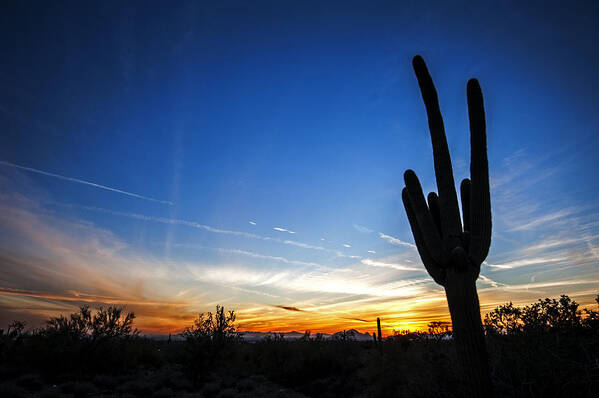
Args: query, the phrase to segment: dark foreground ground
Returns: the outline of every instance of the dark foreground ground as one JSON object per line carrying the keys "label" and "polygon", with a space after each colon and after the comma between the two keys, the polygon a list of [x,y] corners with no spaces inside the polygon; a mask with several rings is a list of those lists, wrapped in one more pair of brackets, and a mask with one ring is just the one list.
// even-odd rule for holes
{"label": "dark foreground ground", "polygon": [[[335,339],[308,336],[292,341],[277,337],[247,344],[231,333],[198,328],[183,341],[158,341],[140,337],[127,327],[114,331],[92,317],[93,324],[89,330],[80,316],[50,320],[46,329],[26,332],[18,324],[0,332],[0,397],[344,397],[443,397],[466,396],[449,332],[431,330],[431,333],[404,333],[389,337],[378,343],[371,341],[353,341],[351,335],[342,335]],[[592,311],[580,312],[574,303],[563,298],[558,301],[543,301],[521,309],[508,305],[500,307],[486,319],[487,344],[495,389],[497,397],[599,397],[599,314]]]}
{"label": "dark foreground ground", "polygon": [[[402,336],[379,344],[347,341],[267,341],[253,344],[237,343],[217,348],[192,347],[186,342],[161,342],[138,338],[116,343],[114,347],[99,345],[65,353],[50,347],[31,347],[32,352],[20,361],[3,364],[1,371],[0,397],[236,397],[303,397],[386,397],[390,396],[429,397],[461,396],[462,381],[457,371],[451,341],[428,339],[417,336]],[[542,335],[536,338],[496,336],[488,340],[497,396],[548,397],[556,396],[599,397],[599,340],[596,335]]]}

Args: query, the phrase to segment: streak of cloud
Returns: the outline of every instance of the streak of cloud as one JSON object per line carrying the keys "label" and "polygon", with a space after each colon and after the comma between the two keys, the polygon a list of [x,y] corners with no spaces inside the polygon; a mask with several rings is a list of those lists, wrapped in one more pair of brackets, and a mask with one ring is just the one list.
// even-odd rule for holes
{"label": "streak of cloud", "polygon": [[335,253],[337,257],[347,258],[356,259],[361,259],[362,257],[358,255],[349,255],[344,253],[340,251],[336,251],[336,253]]}
{"label": "streak of cloud", "polygon": [[351,245],[347,244],[343,244],[343,246],[347,248],[351,248]]}
{"label": "streak of cloud", "polygon": [[249,224],[254,225],[256,225],[256,222],[252,221],[249,221]]}
{"label": "streak of cloud", "polygon": [[524,259],[516,260],[500,264],[495,264],[489,263],[485,261],[484,264],[490,267],[504,269],[509,269],[532,265],[551,263],[564,261],[569,259],[566,257],[555,257],[551,258],[545,257],[540,257],[536,258]]}
{"label": "streak of cloud", "polygon": [[543,282],[529,283],[513,285],[502,285],[498,287],[494,287],[485,289],[480,289],[480,293],[492,289],[517,290],[523,290],[545,288],[561,286],[588,285],[595,285],[599,283],[599,280],[586,279],[584,280],[571,280],[553,281]]}
{"label": "streak of cloud", "polygon": [[242,255],[255,258],[268,259],[282,262],[288,264],[300,265],[307,266],[314,266],[322,268],[329,268],[317,263],[311,262],[307,262],[295,260],[290,260],[284,257],[280,256],[275,256],[265,255],[249,251],[237,249],[230,249],[218,248],[217,251],[223,252]]}
{"label": "streak of cloud", "polygon": [[355,229],[359,232],[368,234],[373,232],[373,230],[363,226],[357,224],[353,224],[354,229]]}
{"label": "streak of cloud", "polygon": [[528,223],[517,225],[510,230],[514,231],[531,230],[550,222],[554,222],[559,219],[569,216],[579,211],[575,209],[571,208],[562,210],[539,217],[538,217]]}
{"label": "streak of cloud", "polygon": [[275,305],[274,307],[282,309],[289,311],[296,312],[306,312],[306,311],[293,306],[287,306],[279,305]]}
{"label": "streak of cloud", "polygon": [[498,288],[496,287],[506,286],[505,284],[501,283],[498,282],[481,274],[479,274],[479,279],[488,284],[489,284],[493,287]]}
{"label": "streak of cloud", "polygon": [[135,213],[122,212],[96,207],[73,205],[69,206],[81,208],[86,210],[104,213],[124,217],[146,221],[159,222],[157,223],[182,225],[203,230],[210,232],[244,237],[253,239],[276,242],[308,249],[319,250],[319,251],[326,250],[324,247],[291,240],[282,240],[278,238],[274,238],[241,231],[221,229],[191,221],[179,219],[151,216]]}
{"label": "streak of cloud", "polygon": [[416,249],[415,245],[408,242],[403,241],[397,238],[387,235],[383,233],[379,232],[379,236],[380,238],[385,240],[390,243],[396,245],[400,245]]}
{"label": "streak of cloud", "polygon": [[123,297],[115,297],[100,295],[93,295],[71,291],[66,294],[12,288],[4,287],[0,287],[0,295],[8,295],[21,296],[44,299],[70,302],[95,303],[128,305],[151,306],[159,305],[180,306],[182,307],[188,305],[187,303],[167,302],[159,302],[148,300],[134,300]]}
{"label": "streak of cloud", "polygon": [[2,165],[51,177],[67,181],[86,185],[101,189],[110,191],[136,198],[159,203],[173,205],[173,202],[154,198],[130,192],[107,186],[76,178],[61,175],[41,170],[19,165],[4,161],[0,161],[0,165]]}
{"label": "streak of cloud", "polygon": [[295,234],[295,232],[284,228],[279,227],[275,227],[272,229],[280,232],[286,232],[290,234]]}
{"label": "streak of cloud", "polygon": [[365,320],[360,318],[344,318],[342,319],[357,321],[365,323],[371,323],[372,321]]}
{"label": "streak of cloud", "polygon": [[417,271],[422,272],[423,270],[422,268],[418,268],[406,266],[400,264],[388,263],[380,262],[369,259],[364,259],[360,261],[366,265],[377,267],[381,267],[390,268],[398,270],[413,271]]}
{"label": "streak of cloud", "polygon": [[282,242],[285,244],[299,247],[308,249],[321,250],[326,250],[324,247],[312,245],[305,243],[290,240],[286,240]]}
{"label": "streak of cloud", "polygon": [[116,211],[102,208],[86,206],[75,206],[87,210],[93,211],[140,220],[157,222],[165,224],[170,224],[181,225],[204,230],[215,233],[242,236],[250,238],[265,240],[277,240],[272,238],[264,237],[251,233],[239,231],[221,229],[202,224],[197,222],[179,219],[160,217],[143,215],[143,214],[132,213]]}

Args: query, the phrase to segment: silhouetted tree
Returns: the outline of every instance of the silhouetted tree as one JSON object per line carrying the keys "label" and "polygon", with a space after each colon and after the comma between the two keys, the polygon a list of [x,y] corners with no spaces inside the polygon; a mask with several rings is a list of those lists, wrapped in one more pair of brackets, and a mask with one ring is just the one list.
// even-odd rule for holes
{"label": "silhouetted tree", "polygon": [[81,306],[79,313],[73,313],[68,316],[60,315],[56,317],[52,317],[46,321],[46,327],[44,332],[50,334],[58,334],[74,338],[82,338],[88,335],[92,327],[92,318],[89,306]]}
{"label": "silhouetted tree", "polygon": [[451,335],[450,326],[452,325],[448,322],[440,321],[433,321],[428,324],[428,334],[432,337],[437,340],[441,340],[446,337]]}
{"label": "silhouetted tree", "polygon": [[551,332],[572,332],[581,329],[592,329],[597,328],[599,320],[599,313],[589,309],[580,310],[578,303],[565,294],[558,299],[540,299],[535,303],[522,307],[515,306],[511,303],[498,306],[492,311],[485,315],[485,331],[491,334],[514,335],[522,333],[532,335],[545,334]]}
{"label": "silhouetted tree", "polygon": [[133,321],[135,318],[134,312],[123,313],[124,308],[116,306],[100,307],[94,315],[88,306],[81,306],[78,313],[73,313],[68,317],[62,315],[50,318],[46,323],[46,328],[41,331],[41,333],[50,334],[57,334],[77,339],[88,337],[93,339],[108,338],[124,338],[138,335],[139,331],[133,327]]}
{"label": "silhouetted tree", "polygon": [[24,333],[25,326],[25,322],[15,320],[11,322],[8,326],[6,332],[4,329],[0,329],[0,337],[5,337],[9,339],[15,339],[21,337]]}
{"label": "silhouetted tree", "polygon": [[139,335],[139,331],[135,328],[133,328],[133,321],[135,318],[134,312],[123,313],[123,307],[110,306],[106,308],[100,307],[97,312],[93,315],[91,325],[91,334],[93,338],[122,338]]}
{"label": "silhouetted tree", "polygon": [[[586,316],[583,321],[584,326],[593,330],[596,332],[599,332],[599,312],[594,311],[590,309],[584,309],[584,312]],[[598,295],[595,300],[599,306],[599,295]]]}
{"label": "silhouetted tree", "polygon": [[237,328],[235,324],[236,314],[232,311],[225,312],[223,307],[217,305],[215,313],[210,312],[204,313],[200,313],[192,326],[186,328],[181,335],[188,340],[209,340],[216,343],[221,343],[230,340],[238,338]]}
{"label": "silhouetted tree", "polygon": [[356,340],[355,331],[353,330],[343,330],[332,335],[332,340],[340,342],[347,342],[354,341]]}
{"label": "silhouetted tree", "polygon": [[485,316],[484,324],[486,333],[512,334],[522,330],[522,319],[521,321],[522,312],[521,308],[514,306],[512,302],[511,303],[499,306]]}
{"label": "silhouetted tree", "polygon": [[471,79],[467,86],[467,99],[469,111],[471,138],[471,179],[464,179],[461,184],[461,194],[463,226],[461,221],[450,156],[436,90],[424,61],[419,55],[413,58],[413,64],[427,112],[433,150],[435,172],[439,194],[432,192],[428,195],[428,206],[416,174],[411,170],[407,170],[404,175],[406,187],[402,190],[402,198],[420,256],[428,272],[437,283],[444,286],[451,316],[455,343],[461,367],[472,396],[490,396],[493,392],[475,282],[478,277],[481,264],[487,256],[491,240],[491,212],[486,143],[486,127],[482,93],[477,79]]}
{"label": "silhouetted tree", "polygon": [[302,336],[300,340],[303,341],[307,342],[311,340],[311,331],[309,330],[305,330],[304,335]]}

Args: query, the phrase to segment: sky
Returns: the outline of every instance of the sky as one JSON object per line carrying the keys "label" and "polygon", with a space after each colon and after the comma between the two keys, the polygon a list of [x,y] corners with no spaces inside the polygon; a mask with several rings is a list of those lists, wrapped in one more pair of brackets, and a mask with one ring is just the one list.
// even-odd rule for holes
{"label": "sky", "polygon": [[428,322],[450,319],[443,289],[428,276],[417,254],[401,198],[404,170],[415,169],[426,192],[436,191],[431,146],[425,112],[410,59],[418,53],[425,58],[438,91],[457,183],[469,175],[469,138],[465,83],[474,76],[481,82],[486,107],[493,224],[492,245],[477,284],[483,314],[504,303],[527,304],[542,298],[567,294],[586,307],[599,292],[599,156],[598,74],[599,9],[596,2],[475,2],[280,2],[63,2],[59,3],[8,2],[0,16],[0,201],[0,328],[17,318],[39,327],[50,316],[75,312],[79,306],[124,305],[137,316],[136,325],[145,333],[178,333],[201,312],[213,311],[216,305],[235,310],[242,330],[331,332],[351,328],[370,333],[381,316],[384,331],[425,329]]}

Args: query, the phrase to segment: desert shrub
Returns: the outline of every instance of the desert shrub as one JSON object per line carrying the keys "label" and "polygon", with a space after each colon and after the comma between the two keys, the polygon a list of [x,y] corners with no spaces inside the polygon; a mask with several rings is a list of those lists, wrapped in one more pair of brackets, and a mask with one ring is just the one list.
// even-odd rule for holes
{"label": "desert shrub", "polygon": [[451,323],[443,321],[433,321],[428,324],[428,335],[432,338],[436,340],[440,340],[448,338],[452,335],[451,328]]}
{"label": "desert shrub", "polygon": [[523,334],[536,335],[548,333],[570,333],[585,329],[596,329],[599,317],[596,312],[588,309],[581,310],[578,303],[566,295],[562,295],[559,299],[542,298],[535,303],[522,307],[515,306],[511,303],[499,306],[485,316],[484,325],[487,334],[499,334],[506,335]]}
{"label": "desert shrub", "polygon": [[189,377],[197,383],[205,380],[208,373],[217,369],[221,366],[230,364],[228,359],[232,354],[233,346],[238,345],[242,341],[235,324],[236,316],[234,311],[225,312],[224,307],[217,305],[215,314],[211,312],[204,313],[200,313],[192,325],[186,328],[180,335],[185,338],[185,349],[182,354],[182,362]]}
{"label": "desert shrub", "polygon": [[599,341],[596,336],[596,327],[594,323],[597,316],[595,312],[590,310],[581,311],[578,304],[563,294],[559,299],[540,299],[535,303],[522,307],[515,306],[511,303],[498,307],[485,317],[485,328],[495,384],[498,394],[510,396],[593,396],[599,392],[599,368],[596,363],[599,356]]}
{"label": "desert shrub", "polygon": [[186,340],[191,341],[208,340],[217,344],[221,344],[230,341],[238,340],[237,327],[235,324],[236,315],[234,311],[229,311],[225,314],[224,307],[217,305],[215,313],[210,312],[204,313],[200,313],[192,326],[186,328],[181,334]]}
{"label": "desert shrub", "polygon": [[334,334],[332,337],[333,340],[341,342],[354,341],[356,340],[355,334],[355,330],[344,330],[342,331]]}
{"label": "desert shrub", "polygon": [[100,307],[94,315],[88,306],[81,306],[78,313],[72,313],[68,318],[63,315],[50,318],[46,323],[46,328],[39,332],[46,334],[57,334],[76,339],[90,338],[94,339],[111,338],[127,338],[136,336],[140,333],[132,326],[135,316],[133,312],[123,313],[123,307],[114,306],[110,306],[106,308]]}
{"label": "desert shrub", "polygon": [[[584,328],[594,333],[599,333],[599,313],[591,309],[586,309],[586,307],[583,311],[585,316],[582,322]],[[594,300],[599,304],[599,294]]]}
{"label": "desert shrub", "polygon": [[485,315],[484,323],[484,327],[487,334],[491,333],[510,334],[518,332],[522,330],[522,319],[521,321],[522,310],[516,306],[515,307],[511,301],[509,304],[501,305],[496,308],[491,312]]}
{"label": "desert shrub", "polygon": [[12,368],[21,369],[36,370],[48,375],[78,373],[118,372],[127,367],[136,365],[141,359],[148,361],[143,355],[145,339],[138,338],[139,333],[133,326],[134,313],[124,313],[121,307],[100,308],[94,313],[86,306],[82,306],[79,311],[68,316],[62,315],[50,318],[46,323],[45,327],[27,332],[23,332],[23,325],[11,324],[6,333],[0,333],[2,344],[2,364],[10,364]]}

